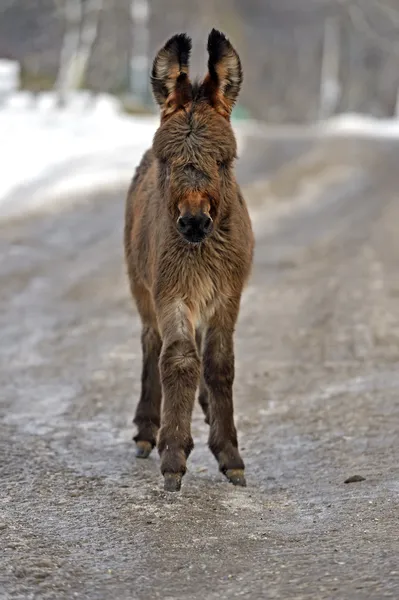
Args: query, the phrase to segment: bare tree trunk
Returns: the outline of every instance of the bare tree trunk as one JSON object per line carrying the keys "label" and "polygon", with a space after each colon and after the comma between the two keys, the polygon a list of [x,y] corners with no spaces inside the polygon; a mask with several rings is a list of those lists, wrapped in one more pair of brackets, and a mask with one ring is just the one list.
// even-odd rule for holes
{"label": "bare tree trunk", "polygon": [[149,61],[149,27],[150,5],[149,0],[131,0],[132,43],[130,65],[130,93],[134,96],[141,102],[146,105],[148,101],[148,72],[150,64]]}
{"label": "bare tree trunk", "polygon": [[103,0],[85,0],[84,5],[84,17],[81,30],[80,43],[78,50],[75,57],[71,83],[72,90],[82,87],[85,80],[88,64],[98,32],[98,27],[101,11],[103,7]]}
{"label": "bare tree trunk", "polygon": [[399,119],[399,84],[398,86],[396,96],[396,101],[395,106],[394,117],[395,119]]}
{"label": "bare tree trunk", "polygon": [[328,17],[325,22],[325,28],[321,71],[320,94],[319,119],[324,119],[329,117],[335,113],[341,94],[341,87],[339,77],[340,53],[340,41],[339,22],[336,17]]}
{"label": "bare tree trunk", "polygon": [[66,29],[61,54],[59,70],[56,83],[56,87],[58,98],[58,103],[60,106],[65,105],[67,93],[81,87],[85,78],[87,67],[98,31],[98,26],[100,14],[103,6],[103,0],[65,0],[65,7]]}
{"label": "bare tree trunk", "polygon": [[83,15],[81,0],[65,0],[64,8],[65,20],[65,33],[60,58],[60,65],[55,86],[57,93],[59,107],[65,105],[67,92],[69,91],[73,74],[73,68],[76,56],[79,50],[80,38],[80,32]]}

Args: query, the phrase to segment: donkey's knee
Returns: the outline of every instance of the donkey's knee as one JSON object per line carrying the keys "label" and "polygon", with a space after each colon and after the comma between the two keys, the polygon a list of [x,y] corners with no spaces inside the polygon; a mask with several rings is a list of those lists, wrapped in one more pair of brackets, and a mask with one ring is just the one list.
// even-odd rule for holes
{"label": "donkey's knee", "polygon": [[234,356],[232,345],[229,340],[216,336],[209,340],[204,356],[204,377],[210,393],[209,398],[210,427],[209,442],[210,449],[218,461],[220,471],[235,485],[245,485],[244,468],[244,463],[238,450],[237,434],[234,422],[232,389],[234,380]]}
{"label": "donkey's knee", "polygon": [[169,343],[166,341],[162,350],[159,364],[160,368],[161,378],[163,386],[170,388],[185,389],[197,389],[200,372],[200,361],[196,347],[193,341],[186,339],[181,340],[177,339]]}
{"label": "donkey's knee", "polygon": [[234,356],[233,352],[223,351],[220,347],[210,346],[205,351],[203,363],[203,371],[205,383],[210,390],[217,394],[229,393],[231,390],[233,385],[235,372],[234,361]]}

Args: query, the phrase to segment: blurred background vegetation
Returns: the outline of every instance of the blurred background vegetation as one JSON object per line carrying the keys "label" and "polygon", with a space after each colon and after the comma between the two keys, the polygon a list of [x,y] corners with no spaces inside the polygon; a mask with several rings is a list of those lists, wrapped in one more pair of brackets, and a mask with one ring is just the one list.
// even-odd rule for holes
{"label": "blurred background vegetation", "polygon": [[207,35],[213,26],[227,34],[239,52],[244,66],[245,82],[236,116],[255,118],[270,122],[304,123],[344,112],[366,113],[379,117],[399,117],[399,0],[82,0],[0,0],[0,57],[19,61],[21,65],[22,87],[36,91],[57,88],[61,94],[72,87],[113,93],[123,99],[126,107],[132,111],[153,111],[154,107],[148,87],[148,70],[155,52],[171,34],[186,30],[193,38],[192,72],[199,74],[204,73],[206,62],[205,48]]}

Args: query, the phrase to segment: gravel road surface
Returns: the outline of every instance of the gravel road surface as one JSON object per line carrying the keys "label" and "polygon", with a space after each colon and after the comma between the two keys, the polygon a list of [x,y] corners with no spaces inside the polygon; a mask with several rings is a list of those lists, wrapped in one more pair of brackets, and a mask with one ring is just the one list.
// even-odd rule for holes
{"label": "gravel road surface", "polygon": [[156,452],[146,461],[135,460],[131,421],[139,393],[141,359],[139,342],[140,324],[129,296],[122,255],[124,189],[78,201],[62,211],[26,217],[0,224],[0,598],[5,599],[221,600],[230,598],[308,600],[399,598],[399,145],[390,141],[299,139],[253,140],[239,163],[240,180],[246,186],[257,242],[253,275],[243,299],[236,339],[237,362],[235,392],[236,420],[247,471],[248,488],[236,490],[220,474],[206,445],[207,429],[198,406],[193,417],[194,448],[180,495],[164,493]]}

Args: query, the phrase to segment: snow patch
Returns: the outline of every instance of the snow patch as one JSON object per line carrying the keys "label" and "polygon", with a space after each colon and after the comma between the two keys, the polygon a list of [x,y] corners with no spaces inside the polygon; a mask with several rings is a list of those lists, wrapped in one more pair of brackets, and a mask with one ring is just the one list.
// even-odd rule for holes
{"label": "snow patch", "polygon": [[320,124],[319,129],[326,134],[350,134],[354,135],[374,138],[393,139],[399,138],[399,120],[391,119],[378,119],[371,116],[352,113],[349,113],[336,116]]}
{"label": "snow patch", "polygon": [[122,114],[118,100],[104,94],[93,99],[88,92],[78,93],[70,98],[66,109],[57,109],[55,96],[51,93],[43,94],[36,98],[27,92],[19,92],[8,97],[0,110],[0,127],[2,143],[0,149],[0,161],[2,165],[2,175],[0,179],[0,217],[15,216],[50,203],[57,205],[70,200],[80,194],[113,187],[117,185],[127,185],[143,153],[150,146],[159,121],[157,117],[135,117]]}

